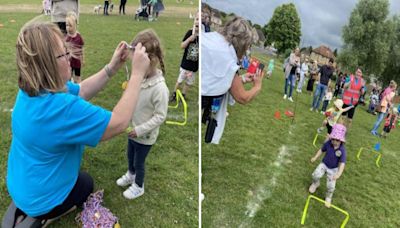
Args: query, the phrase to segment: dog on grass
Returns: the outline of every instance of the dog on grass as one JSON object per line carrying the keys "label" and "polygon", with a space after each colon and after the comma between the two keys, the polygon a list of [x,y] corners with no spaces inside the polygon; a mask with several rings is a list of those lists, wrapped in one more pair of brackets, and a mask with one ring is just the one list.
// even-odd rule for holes
{"label": "dog on grass", "polygon": [[102,5],[96,5],[94,8],[94,13],[97,14],[101,13],[101,11],[103,7]]}

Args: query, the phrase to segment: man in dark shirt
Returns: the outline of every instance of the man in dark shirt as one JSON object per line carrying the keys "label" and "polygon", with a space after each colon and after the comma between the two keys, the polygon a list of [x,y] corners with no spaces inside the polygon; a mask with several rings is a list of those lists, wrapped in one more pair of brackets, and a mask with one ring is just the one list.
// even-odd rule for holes
{"label": "man in dark shirt", "polygon": [[319,108],[320,102],[324,96],[325,92],[329,86],[330,82],[330,80],[334,71],[333,65],[334,61],[331,57],[327,65],[324,65],[320,68],[319,73],[320,75],[319,80],[313,99],[312,106],[309,111],[311,111],[315,110],[317,113]]}

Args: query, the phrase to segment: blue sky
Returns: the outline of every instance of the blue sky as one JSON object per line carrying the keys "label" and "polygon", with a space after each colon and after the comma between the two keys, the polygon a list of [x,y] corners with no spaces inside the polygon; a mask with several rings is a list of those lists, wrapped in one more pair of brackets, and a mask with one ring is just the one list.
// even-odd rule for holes
{"label": "blue sky", "polygon": [[[343,42],[341,38],[342,28],[348,22],[351,12],[358,1],[356,0],[294,0],[201,0],[213,7],[228,13],[232,12],[263,26],[268,22],[277,6],[291,2],[295,4],[301,20],[302,26],[302,37],[301,46],[311,46],[315,47],[324,44],[329,46],[333,49],[341,47]],[[400,14],[400,0],[390,0],[390,15]]]}

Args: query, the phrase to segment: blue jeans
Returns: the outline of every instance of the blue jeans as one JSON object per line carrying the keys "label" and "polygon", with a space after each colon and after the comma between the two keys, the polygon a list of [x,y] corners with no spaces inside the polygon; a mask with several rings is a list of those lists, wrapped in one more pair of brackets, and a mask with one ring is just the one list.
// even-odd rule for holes
{"label": "blue jeans", "polygon": [[317,86],[316,90],[314,94],[312,105],[312,109],[313,108],[317,110],[319,109],[320,102],[322,101],[324,95],[327,88],[327,85],[324,85],[320,83]]}
{"label": "blue jeans", "polygon": [[296,78],[295,74],[289,74],[288,78],[285,79],[285,86],[284,91],[286,96],[287,94],[287,88],[289,85],[290,83],[289,95],[287,96],[292,97],[293,87],[294,89]]}
{"label": "blue jeans", "polygon": [[371,132],[375,132],[375,134],[378,129],[380,125],[386,114],[387,113],[381,113],[381,111],[378,115],[377,120],[375,123],[373,128]]}
{"label": "blue jeans", "polygon": [[132,174],[136,174],[135,183],[140,187],[144,186],[143,185],[145,173],[145,160],[152,146],[153,145],[144,145],[136,142],[130,139],[128,139],[127,154],[128,152],[128,168],[130,173]]}

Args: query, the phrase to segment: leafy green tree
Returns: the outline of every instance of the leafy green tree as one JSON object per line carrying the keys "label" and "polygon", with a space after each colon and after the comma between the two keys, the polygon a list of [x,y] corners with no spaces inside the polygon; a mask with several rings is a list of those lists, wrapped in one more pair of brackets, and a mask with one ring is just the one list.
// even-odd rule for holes
{"label": "leafy green tree", "polygon": [[301,34],[301,23],[295,6],[292,2],[288,4],[284,4],[280,6],[275,9],[272,17],[268,23],[266,27],[266,35],[268,44],[274,43],[277,49],[280,54],[284,53],[288,49],[293,49],[299,45]]}
{"label": "leafy green tree", "polygon": [[355,67],[360,66],[363,70],[365,75],[381,75],[385,67],[385,64],[388,58],[389,48],[389,39],[392,32],[390,23],[387,19],[389,12],[389,0],[360,0],[351,14],[348,24],[343,27],[343,33],[342,37],[344,41],[344,47],[339,56],[338,61],[342,67],[354,73]]}
{"label": "leafy green tree", "polygon": [[389,52],[387,61],[386,66],[381,77],[378,78],[385,84],[388,84],[392,79],[396,81],[398,83],[400,83],[400,16],[395,16],[390,20],[391,26],[391,30],[394,33],[390,33],[391,37],[390,36],[390,41]]}

